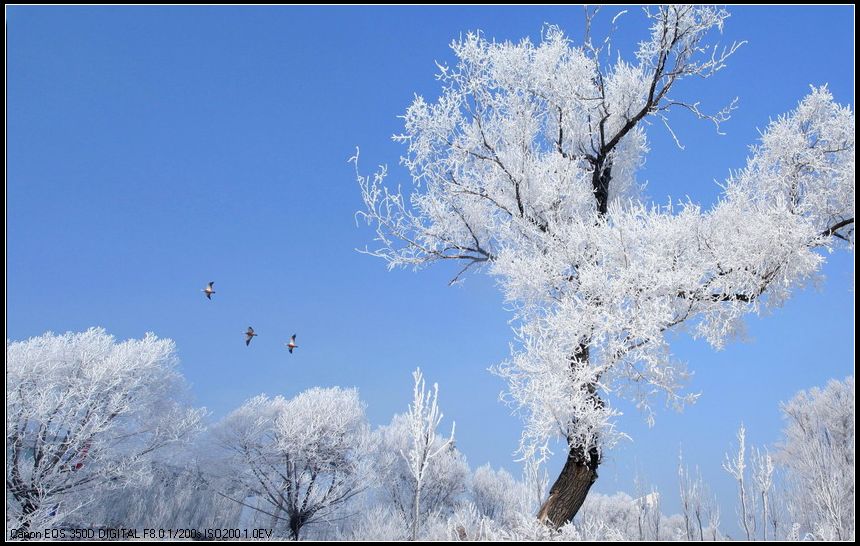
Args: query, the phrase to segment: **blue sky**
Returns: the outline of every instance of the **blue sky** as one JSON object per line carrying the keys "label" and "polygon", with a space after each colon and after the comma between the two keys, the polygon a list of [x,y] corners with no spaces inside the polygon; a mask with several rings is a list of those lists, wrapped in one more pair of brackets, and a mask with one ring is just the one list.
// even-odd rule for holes
{"label": "blue sky", "polygon": [[[491,278],[473,274],[462,287],[447,287],[456,267],[443,265],[419,272],[386,270],[383,263],[353,250],[371,242],[372,232],[353,219],[361,202],[348,159],[360,145],[363,171],[387,162],[393,181],[409,181],[397,159],[404,149],[390,139],[414,93],[436,97],[435,60],[452,61],[449,42],[465,31],[478,29],[499,40],[537,39],[544,23],[559,24],[576,40],[583,30],[582,8],[530,7],[8,7],[7,11],[7,339],[100,326],[122,339],[152,332],[174,339],[196,403],[210,408],[215,419],[259,392],[291,396],[313,385],[358,386],[375,425],[406,408],[410,395],[410,371],[420,365],[430,380],[439,382],[445,417],[457,420],[458,444],[474,466],[487,462],[519,472],[513,460],[521,425],[497,399],[504,384],[485,370],[509,355],[510,317]],[[677,510],[676,462],[679,445],[724,499],[723,522],[734,520],[732,483],[719,465],[739,423],[744,420],[753,443],[775,442],[781,425],[777,404],[799,390],[853,373],[853,254],[830,255],[823,282],[801,292],[773,315],[749,320],[749,339],[716,353],[704,343],[680,335],[673,348],[695,373],[691,388],[703,397],[682,414],[662,410],[651,431],[631,407],[620,425],[634,438],[609,454],[596,487],[600,492],[633,491],[634,467],[666,493],[667,509]],[[678,112],[673,125],[687,149],[678,150],[662,126],[648,129],[652,151],[640,176],[654,199],[689,197],[708,206],[719,195],[716,183],[744,164],[748,149],[768,120],[792,108],[812,84],[828,83],[838,102],[853,104],[853,7],[734,7],[721,41],[748,40],[723,71],[710,80],[684,82],[682,94],[716,110],[738,95],[740,108],[719,137],[709,125]],[[617,47],[627,56],[645,34],[641,16],[633,10],[619,22]],[[296,332],[300,349],[290,356],[282,345]],[[242,332],[250,324],[260,333],[248,349]],[[214,279],[217,294],[208,302],[199,290]],[[605,7],[600,20],[605,24],[617,10]]]}

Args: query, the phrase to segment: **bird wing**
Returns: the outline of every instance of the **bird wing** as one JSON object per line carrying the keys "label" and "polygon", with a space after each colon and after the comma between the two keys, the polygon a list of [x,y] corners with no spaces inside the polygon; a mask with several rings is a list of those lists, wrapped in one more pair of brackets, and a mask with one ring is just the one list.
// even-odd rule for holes
{"label": "bird wing", "polygon": [[295,343],[296,339],[296,334],[293,334],[290,339],[291,343]]}
{"label": "bird wing", "polygon": [[211,289],[213,288],[214,282],[215,281],[210,281],[208,284],[208,288]]}

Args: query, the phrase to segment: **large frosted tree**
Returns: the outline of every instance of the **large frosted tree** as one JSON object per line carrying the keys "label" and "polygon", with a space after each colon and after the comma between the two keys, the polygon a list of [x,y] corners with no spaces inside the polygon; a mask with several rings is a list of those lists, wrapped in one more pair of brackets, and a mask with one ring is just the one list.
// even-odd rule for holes
{"label": "large frosted tree", "polygon": [[363,404],[356,389],[311,388],[288,400],[280,396],[272,398],[262,395],[254,397],[226,417],[215,429],[214,433],[220,445],[225,448],[227,466],[232,469],[231,479],[236,490],[243,490],[257,498],[257,505],[247,504],[241,499],[234,500],[268,517],[273,529],[285,524],[291,539],[298,540],[307,526],[338,519],[338,513],[351,499],[366,489],[368,466],[366,456],[369,449],[369,431]]}
{"label": "large frosted tree", "polygon": [[408,196],[386,185],[386,170],[358,179],[365,205],[362,215],[375,227],[377,246],[367,251],[394,266],[422,267],[438,261],[458,261],[464,271],[479,268],[498,278],[507,301],[516,309],[517,343],[510,359],[495,368],[509,382],[508,398],[523,414],[522,456],[543,459],[556,436],[567,441],[567,461],[537,515],[557,527],[574,517],[596,478],[602,454],[618,438],[607,393],[633,398],[649,417],[653,395],[662,393],[677,406],[693,399],[681,391],[687,373],[670,355],[666,332],[683,327],[719,348],[735,332],[743,316],[778,304],[818,273],[827,251],[839,246],[854,248],[854,117],[852,109],[835,104],[826,87],[814,89],[793,111],[770,124],[744,167],[725,182],[724,194],[709,211],[691,202],[656,204],[642,198],[635,176],[648,150],[645,125],[661,121],[669,131],[674,111],[686,111],[717,126],[727,119],[733,104],[715,113],[702,112],[697,102],[681,100],[676,92],[689,77],[706,78],[719,71],[738,44],[722,48],[707,46],[729,15],[715,7],[667,6],[645,10],[651,29],[630,61],[617,56],[609,40],[573,45],[558,28],[549,27],[540,43],[497,43],[472,33],[452,44],[457,64],[439,67],[440,96],[432,103],[418,96],[405,113],[405,133],[394,137],[408,147],[402,161],[414,182]]}
{"label": "large frosted tree", "polygon": [[199,430],[205,410],[190,408],[181,401],[185,382],[176,369],[175,344],[148,333],[144,338],[118,342],[101,328],[91,328],[85,332],[56,335],[49,333],[23,341],[8,342],[6,352],[6,489],[9,500],[7,523],[29,528],[65,521],[81,507],[92,502],[103,490],[149,481],[154,468],[152,457],[168,446],[186,441]]}

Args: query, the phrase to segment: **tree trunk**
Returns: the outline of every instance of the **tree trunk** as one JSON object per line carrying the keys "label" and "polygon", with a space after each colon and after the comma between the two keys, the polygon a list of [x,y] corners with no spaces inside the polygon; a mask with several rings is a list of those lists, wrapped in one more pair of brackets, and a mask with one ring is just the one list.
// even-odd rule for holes
{"label": "tree trunk", "polygon": [[416,485],[415,494],[413,500],[413,513],[411,535],[411,541],[417,541],[420,512],[420,510],[421,478],[416,478]]}
{"label": "tree trunk", "polygon": [[599,155],[594,166],[594,171],[592,175],[592,185],[597,203],[597,209],[599,217],[604,217],[608,211],[609,188],[612,176],[612,161],[603,155]]}
{"label": "tree trunk", "polygon": [[552,486],[547,499],[540,508],[537,516],[539,520],[552,526],[557,529],[573,519],[585,500],[591,487],[598,477],[597,470],[599,459],[596,449],[590,450],[587,458],[582,456],[581,449],[572,449],[568,455],[566,463],[559,476]]}
{"label": "tree trunk", "polygon": [[300,540],[300,532],[304,522],[302,516],[298,514],[290,516],[289,520],[289,524],[291,536],[291,539],[296,541]]}

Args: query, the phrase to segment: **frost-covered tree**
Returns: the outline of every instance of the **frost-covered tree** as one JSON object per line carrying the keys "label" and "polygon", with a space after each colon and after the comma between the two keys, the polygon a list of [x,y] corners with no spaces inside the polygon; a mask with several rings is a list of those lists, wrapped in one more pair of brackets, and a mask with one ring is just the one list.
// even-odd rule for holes
{"label": "frost-covered tree", "polygon": [[517,342],[511,359],[495,369],[508,383],[508,401],[524,415],[521,456],[547,458],[554,437],[567,443],[567,460],[537,516],[559,527],[575,515],[597,477],[602,454],[619,437],[608,393],[631,397],[650,417],[653,395],[661,393],[677,407],[696,398],[681,391],[687,376],[684,366],[672,358],[666,333],[683,327],[719,348],[736,332],[744,315],[777,305],[818,273],[827,251],[839,246],[854,247],[854,116],[851,109],[836,104],[826,87],[814,89],[792,112],[770,123],[744,168],[725,181],[723,197],[708,211],[691,202],[657,204],[642,197],[636,175],[648,150],[645,124],[668,121],[674,110],[686,110],[719,126],[727,119],[734,103],[714,114],[705,114],[697,103],[680,99],[677,90],[683,79],[710,77],[723,68],[738,44],[723,49],[707,44],[730,15],[721,8],[677,5],[645,9],[651,27],[631,60],[616,54],[609,40],[594,43],[587,32],[583,46],[574,46],[557,27],[548,27],[541,42],[494,42],[472,33],[452,44],[457,64],[438,68],[442,94],[433,102],[417,96],[405,115],[405,132],[394,138],[408,146],[402,161],[414,182],[409,196],[385,185],[386,170],[358,179],[365,207],[361,214],[376,230],[377,247],[366,251],[387,261],[389,267],[420,267],[445,260],[463,265],[455,281],[469,268],[482,268],[496,277],[515,312]]}
{"label": "frost-covered tree", "polygon": [[763,540],[768,540],[768,527],[771,520],[770,516],[773,514],[771,501],[775,469],[773,459],[766,449],[764,453],[757,448],[753,448],[751,452],[751,460],[753,484],[757,500],[760,502],[761,512],[761,522],[762,536]]}
{"label": "frost-covered tree", "polygon": [[529,505],[533,507],[532,512],[536,511],[543,502],[549,487],[549,474],[545,466],[539,461],[533,457],[528,457],[523,462],[523,482],[528,492],[528,497]]}
{"label": "frost-covered tree", "polygon": [[346,534],[338,538],[339,540],[360,541],[405,541],[409,538],[406,522],[403,518],[402,512],[396,509],[390,504],[379,503],[365,507],[359,514]]}
{"label": "frost-covered tree", "polygon": [[66,521],[80,507],[93,502],[96,495],[110,489],[148,482],[153,471],[152,457],[166,446],[187,440],[199,427],[204,410],[190,409],[181,401],[185,383],[176,369],[177,362],[173,341],[148,334],[143,338],[118,342],[101,328],[91,328],[85,332],[57,335],[49,333],[23,341],[7,342],[6,357],[6,489],[8,497],[7,521],[24,528]]}
{"label": "frost-covered tree", "polygon": [[233,470],[234,488],[256,497],[254,504],[245,501],[245,496],[233,500],[269,517],[272,529],[284,524],[291,539],[298,540],[306,526],[333,520],[344,504],[367,488],[367,454],[369,450],[369,430],[364,408],[356,389],[311,388],[289,400],[279,396],[270,398],[262,394],[253,398],[227,416],[214,430],[218,443],[226,449],[229,464]]}
{"label": "frost-covered tree", "polygon": [[503,469],[494,470],[487,464],[478,468],[473,474],[471,486],[472,498],[478,513],[501,524],[509,527],[513,525],[521,515],[525,514],[529,505],[529,492],[525,484],[515,479],[510,473]]}
{"label": "frost-covered tree", "polygon": [[443,416],[438,405],[438,385],[434,384],[432,390],[425,390],[425,382],[421,372],[419,368],[413,374],[413,399],[406,414],[395,416],[391,424],[379,431],[379,454],[377,465],[381,479],[382,493],[395,507],[409,526],[411,539],[416,541],[421,524],[428,515],[451,510],[458,495],[465,492],[469,469],[462,454],[454,447],[454,424],[447,440],[438,434],[437,430]]}
{"label": "frost-covered tree", "polygon": [[[414,448],[414,431],[406,415],[396,415],[388,425],[381,427],[376,433],[377,443],[374,464],[377,470],[379,490],[378,495],[381,502],[392,507],[399,515],[398,520],[403,521],[408,529],[404,536],[411,537],[416,519],[416,480],[406,455]],[[429,460],[421,476],[421,487],[417,507],[418,526],[431,515],[447,516],[452,513],[457,502],[467,490],[470,471],[464,455],[450,443],[445,449],[439,450],[437,455]],[[434,444],[437,448],[446,444],[446,439],[436,433]]]}
{"label": "frost-covered tree", "polygon": [[754,498],[749,494],[746,470],[747,466],[746,457],[746,430],[742,423],[737,433],[738,445],[738,451],[733,457],[726,453],[723,469],[730,474],[737,483],[738,491],[738,514],[741,526],[745,531],[746,540],[753,540],[755,536],[755,530],[756,520],[753,507]]}
{"label": "frost-covered tree", "polygon": [[574,522],[579,527],[595,527],[601,524],[618,532],[627,540],[645,540],[646,535],[643,530],[640,534],[639,517],[647,503],[643,500],[633,498],[625,493],[619,492],[612,495],[592,494],[583,505]]}
{"label": "frost-covered tree", "polygon": [[697,471],[697,475],[694,479],[690,474],[689,468],[684,465],[683,458],[683,453],[679,452],[678,472],[680,497],[683,519],[684,517],[686,540],[690,541],[695,539],[704,540],[703,536],[701,515],[702,511],[702,486],[700,477]]}
{"label": "frost-covered tree", "polygon": [[855,500],[855,390],[853,376],[841,381],[832,380],[823,388],[814,388],[800,392],[782,407],[786,425],[783,439],[776,458],[785,467],[791,511],[795,522],[801,526],[799,530],[824,540],[853,540],[855,532],[854,504]]}
{"label": "frost-covered tree", "polygon": [[[91,504],[83,508],[78,521],[88,526],[111,528],[145,529],[196,529],[235,528],[239,523],[242,506],[220,494],[228,475],[217,475],[212,472],[215,468],[200,468],[193,459],[181,461],[153,461],[152,478],[144,484],[130,485],[103,493]],[[180,456],[193,456],[186,449],[176,454]]]}
{"label": "frost-covered tree", "polygon": [[719,523],[719,508],[715,498],[703,480],[698,468],[693,476],[683,460],[683,455],[679,454],[678,474],[679,478],[679,487],[682,515],[684,521],[686,540],[705,540],[706,531],[710,530],[712,534],[711,539],[715,541]]}

